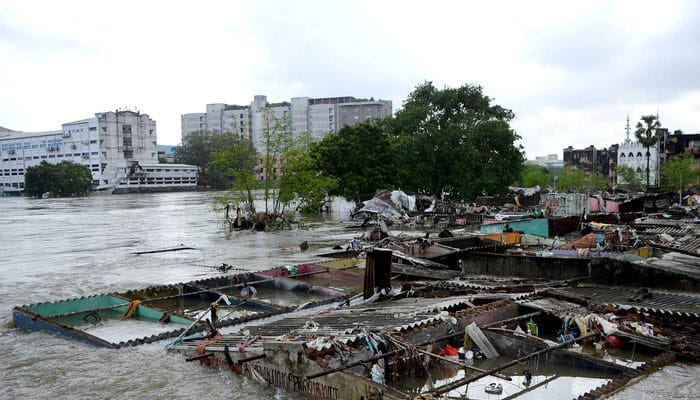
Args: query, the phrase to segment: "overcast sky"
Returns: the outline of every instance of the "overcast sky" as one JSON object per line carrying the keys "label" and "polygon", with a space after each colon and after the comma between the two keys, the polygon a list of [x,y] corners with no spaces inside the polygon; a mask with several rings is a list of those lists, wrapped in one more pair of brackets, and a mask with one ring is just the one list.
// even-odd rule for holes
{"label": "overcast sky", "polygon": [[552,153],[562,157],[563,147],[607,146],[624,140],[627,113],[633,126],[641,115],[659,113],[664,128],[700,132],[700,1],[496,1],[487,2],[465,1],[199,1],[0,1],[0,126],[21,131],[59,130],[62,123],[92,117],[95,113],[127,107],[149,114],[157,123],[159,145],[180,143],[180,114],[205,111],[206,103],[250,104],[254,95],[265,94],[272,103],[296,97],[356,96],[393,100],[395,112],[418,84],[431,80],[437,88],[476,84],[496,103],[515,112],[513,125],[529,158]]}

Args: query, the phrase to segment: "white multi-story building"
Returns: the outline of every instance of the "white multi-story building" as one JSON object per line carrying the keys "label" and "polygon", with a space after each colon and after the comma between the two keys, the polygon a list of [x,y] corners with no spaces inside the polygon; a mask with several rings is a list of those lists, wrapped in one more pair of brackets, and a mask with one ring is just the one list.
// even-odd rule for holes
{"label": "white multi-story building", "polygon": [[266,123],[275,118],[286,121],[291,124],[294,136],[306,132],[316,139],[320,139],[329,133],[338,131],[345,126],[353,125],[374,118],[381,119],[392,115],[392,102],[384,100],[359,100],[353,97],[314,98],[304,97],[291,98],[291,102],[269,103],[265,95],[257,95],[249,106],[230,105],[219,103],[206,105],[206,113],[191,113],[181,115],[181,132],[183,141],[191,133],[197,131],[230,131],[244,136],[252,140],[258,150],[262,149],[261,143]]}
{"label": "white multi-story building", "polygon": [[107,188],[114,187],[120,179],[125,177],[135,163],[158,163],[156,123],[146,114],[134,111],[117,111],[95,113],[95,117],[63,124],[61,130],[31,133],[5,130],[0,137],[0,184],[5,192],[20,191],[24,190],[24,176],[27,168],[38,165],[43,161],[58,163],[62,161],[70,161],[88,166],[92,172],[94,188]]}

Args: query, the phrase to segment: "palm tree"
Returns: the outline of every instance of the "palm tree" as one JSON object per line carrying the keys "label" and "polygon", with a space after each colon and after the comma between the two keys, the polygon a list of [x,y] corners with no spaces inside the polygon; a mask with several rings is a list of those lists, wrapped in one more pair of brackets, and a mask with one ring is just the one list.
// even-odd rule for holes
{"label": "palm tree", "polygon": [[662,132],[661,129],[661,124],[657,116],[651,115],[641,116],[641,120],[637,124],[635,134],[638,142],[644,146],[646,150],[647,165],[646,166],[646,190],[649,191],[650,159],[650,153],[649,148],[654,145],[660,140]]}

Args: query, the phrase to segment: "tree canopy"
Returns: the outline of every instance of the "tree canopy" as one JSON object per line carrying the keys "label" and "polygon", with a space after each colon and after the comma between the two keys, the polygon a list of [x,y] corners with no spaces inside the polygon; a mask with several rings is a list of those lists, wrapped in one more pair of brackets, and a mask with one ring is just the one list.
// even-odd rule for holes
{"label": "tree canopy", "polygon": [[396,154],[391,138],[381,124],[370,122],[366,122],[342,128],[339,132],[328,134],[315,147],[313,152],[319,166],[319,170],[326,176],[336,179],[341,184],[330,193],[339,195],[351,200],[359,201],[371,198],[378,189],[393,187],[398,183],[396,178],[398,173]]}
{"label": "tree canopy", "polygon": [[542,188],[546,188],[552,186],[554,182],[552,173],[546,168],[542,166],[529,164],[524,164],[521,173],[520,177],[516,182],[516,186],[527,187],[539,186]]}
{"label": "tree canopy", "polygon": [[25,174],[25,185],[24,192],[26,196],[40,198],[47,193],[54,197],[66,197],[83,196],[88,194],[92,186],[92,174],[89,167],[68,161],[64,161],[58,164],[51,164],[46,161],[42,161],[41,164],[27,168]]}
{"label": "tree canopy", "polygon": [[509,125],[515,116],[511,110],[492,104],[491,99],[484,95],[480,86],[464,85],[458,88],[436,89],[430,81],[420,85],[409,95],[402,108],[388,125],[397,142],[398,159],[401,169],[400,186],[437,194],[447,191],[453,198],[469,199],[482,192],[501,193],[519,177],[523,162],[522,148],[514,143],[520,138]]}
{"label": "tree canopy", "polygon": [[692,155],[688,154],[680,154],[668,160],[663,167],[661,174],[663,187],[667,190],[673,191],[682,189],[692,184],[697,185],[700,171],[693,166],[694,159]]}
{"label": "tree canopy", "polygon": [[[230,166],[247,164],[251,160],[255,160],[256,151],[248,139],[230,131],[222,132],[197,131],[191,133],[184,139],[182,144],[174,148],[175,157],[178,162],[198,166],[198,181],[207,186],[218,189],[225,189],[230,187],[232,179]],[[227,159],[233,156],[238,159],[230,164],[221,161],[214,163],[214,157]]]}

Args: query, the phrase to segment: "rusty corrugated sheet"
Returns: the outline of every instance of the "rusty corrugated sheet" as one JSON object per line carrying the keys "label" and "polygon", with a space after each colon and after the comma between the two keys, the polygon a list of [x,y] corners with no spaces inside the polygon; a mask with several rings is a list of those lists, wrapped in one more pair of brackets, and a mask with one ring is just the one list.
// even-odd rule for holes
{"label": "rusty corrugated sheet", "polygon": [[589,202],[587,194],[573,193],[574,194],[564,193],[549,193],[541,195],[541,199],[540,206],[548,216],[559,217],[581,215],[589,212]]}

